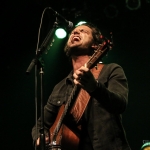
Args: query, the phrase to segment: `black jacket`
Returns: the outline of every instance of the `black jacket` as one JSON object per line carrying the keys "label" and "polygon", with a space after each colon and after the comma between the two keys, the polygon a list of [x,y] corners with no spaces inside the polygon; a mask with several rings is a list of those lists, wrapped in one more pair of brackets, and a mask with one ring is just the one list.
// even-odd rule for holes
{"label": "black jacket", "polygon": [[[126,77],[123,70],[119,65],[114,63],[105,65],[102,70],[98,79],[98,85],[96,89],[91,94],[90,92],[91,98],[81,120],[82,129],[81,132],[81,138],[79,146],[79,149],[86,150],[131,150],[126,139],[125,133],[123,128],[121,119],[121,115],[125,110],[128,100],[128,85]],[[74,85],[73,86],[72,72],[68,76],[55,86],[48,100],[47,104],[44,109],[44,119],[45,129],[48,130],[52,125],[54,121],[57,114],[59,108],[62,104],[66,102]],[[33,140],[36,140],[35,133],[35,127],[33,127],[32,132]],[[40,127],[40,117],[38,123],[38,127]]]}

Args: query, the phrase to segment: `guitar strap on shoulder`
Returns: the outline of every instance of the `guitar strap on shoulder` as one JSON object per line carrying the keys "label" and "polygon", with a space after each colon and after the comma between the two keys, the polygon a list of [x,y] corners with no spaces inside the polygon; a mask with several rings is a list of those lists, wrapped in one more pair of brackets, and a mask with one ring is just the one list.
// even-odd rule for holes
{"label": "guitar strap on shoulder", "polygon": [[[90,99],[90,96],[88,92],[87,92],[83,89],[81,89],[72,108],[70,112],[73,116],[76,123],[78,123],[81,118],[83,114]],[[92,74],[94,75],[95,79],[99,79],[98,78],[102,69],[104,65],[102,64],[98,64],[97,66],[91,69]]]}

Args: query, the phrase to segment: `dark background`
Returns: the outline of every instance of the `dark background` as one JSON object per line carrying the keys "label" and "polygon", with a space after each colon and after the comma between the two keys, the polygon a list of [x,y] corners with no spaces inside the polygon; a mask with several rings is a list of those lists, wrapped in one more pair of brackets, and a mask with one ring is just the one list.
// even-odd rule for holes
{"label": "dark background", "polygon": [[[80,19],[84,19],[92,22],[98,26],[105,35],[109,36],[109,32],[113,32],[113,37],[114,45],[113,49],[104,60],[106,63],[113,62],[120,64],[123,68],[128,79],[130,92],[129,93],[129,102],[126,110],[123,115],[123,122],[130,145],[133,150],[138,150],[142,145],[144,140],[150,140],[150,133],[149,129],[150,123],[150,86],[149,82],[150,76],[150,63],[149,59],[150,51],[150,0],[141,0],[140,7],[136,9],[139,0],[128,0],[128,6],[125,0],[107,0],[103,1],[87,0],[82,1],[56,0],[19,1],[1,0],[0,5],[1,9],[0,18],[0,43],[1,92],[0,108],[1,120],[0,124],[1,150],[33,150],[32,143],[31,130],[35,122],[34,81],[34,68],[29,75],[26,75],[26,70],[35,54],[39,26],[42,13],[45,7],[51,7],[60,13],[67,19],[75,23]],[[64,44],[65,42],[60,43],[53,43],[58,46],[46,55],[45,65],[44,86],[44,101],[45,103],[55,84],[70,72],[70,66],[63,51]],[[45,20],[42,28],[41,39],[44,38],[46,34],[52,26],[55,20],[50,10],[45,13]],[[40,98],[38,98],[38,104],[40,102]],[[40,112],[39,104],[38,105],[38,109]],[[132,8],[128,8],[129,5]]]}

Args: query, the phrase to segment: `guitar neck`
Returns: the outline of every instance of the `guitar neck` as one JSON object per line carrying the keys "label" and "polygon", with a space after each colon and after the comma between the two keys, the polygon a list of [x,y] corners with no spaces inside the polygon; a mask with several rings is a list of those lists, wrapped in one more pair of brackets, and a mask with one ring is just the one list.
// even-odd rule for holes
{"label": "guitar neck", "polygon": [[64,110],[60,117],[58,122],[56,126],[55,127],[54,131],[53,132],[54,135],[58,135],[56,134],[58,133],[60,129],[65,116],[66,116],[68,110],[70,105],[71,105],[72,100],[74,97],[77,90],[77,85],[74,85],[73,89],[69,97],[67,102],[66,103],[64,107]]}

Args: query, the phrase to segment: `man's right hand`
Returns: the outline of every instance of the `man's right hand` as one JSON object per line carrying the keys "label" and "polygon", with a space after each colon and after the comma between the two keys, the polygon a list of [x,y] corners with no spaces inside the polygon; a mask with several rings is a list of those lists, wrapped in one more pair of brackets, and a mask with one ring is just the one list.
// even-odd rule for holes
{"label": "man's right hand", "polygon": [[36,145],[39,146],[40,142],[40,138],[38,138],[36,142]]}
{"label": "man's right hand", "polygon": [[[45,136],[45,143],[49,143],[49,136]],[[39,146],[40,144],[40,138],[38,138],[36,142],[36,145]]]}

